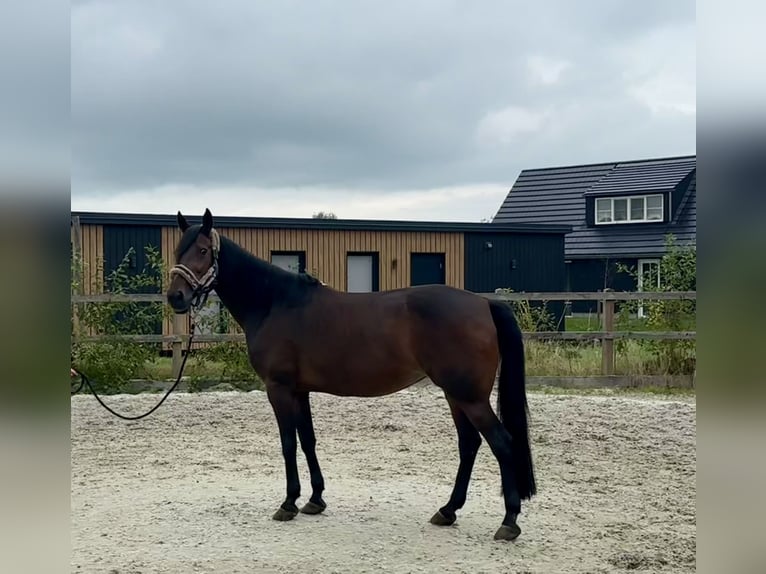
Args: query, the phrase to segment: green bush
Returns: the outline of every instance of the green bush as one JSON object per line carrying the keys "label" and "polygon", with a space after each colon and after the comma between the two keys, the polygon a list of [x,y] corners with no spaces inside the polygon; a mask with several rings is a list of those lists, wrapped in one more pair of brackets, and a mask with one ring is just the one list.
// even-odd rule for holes
{"label": "green bush", "polygon": [[198,349],[194,352],[195,370],[203,370],[202,366],[206,363],[215,363],[220,365],[220,381],[230,382],[233,386],[247,390],[253,388],[263,388],[262,382],[249,362],[247,347],[243,341],[214,343],[206,347]]}
{"label": "green bush", "polygon": [[[142,344],[116,338],[120,334],[153,334],[169,310],[162,302],[111,302],[103,303],[80,304],[76,306],[79,323],[79,331],[75,333],[74,320],[72,324],[73,339],[71,352],[74,365],[87,375],[95,389],[102,392],[119,392],[123,384],[130,379],[141,377],[145,373],[146,363],[158,354],[160,346],[156,344]],[[145,267],[137,273],[129,273],[130,262],[135,252],[132,248],[126,253],[120,264],[97,285],[97,289],[105,293],[120,294],[136,293],[147,289],[158,292],[161,287],[165,268],[160,252],[152,246],[147,246],[145,251],[147,260]],[[81,262],[73,259],[72,264],[72,287],[76,288],[84,271]],[[90,334],[106,337],[98,341],[88,341],[81,338]],[[97,277],[103,276],[103,272],[96,272]]]}
{"label": "green bush", "polygon": [[114,339],[96,342],[76,343],[74,351],[75,363],[79,369],[87,375],[92,385],[98,392],[111,393],[116,393],[121,391],[125,383],[131,379],[140,378],[144,372],[144,364],[157,352],[147,346],[128,341]]}
{"label": "green bush", "polygon": [[[523,332],[531,332],[550,331],[555,330],[556,320],[553,314],[547,310],[546,301],[532,303],[526,300],[519,300],[515,301],[509,301],[520,327]],[[506,288],[494,290],[496,294],[509,294],[514,292],[512,289]]]}
{"label": "green bush", "polygon": [[[696,329],[696,300],[660,300],[658,301],[631,301],[623,304],[617,319],[618,328],[624,328],[625,324],[631,321],[631,316],[636,314],[640,305],[643,305],[647,330],[658,331],[683,331]],[[696,291],[696,245],[679,245],[671,233],[666,238],[666,253],[660,260],[659,268],[660,284],[656,291]],[[650,354],[654,369],[664,374],[692,374],[696,368],[696,340],[643,340],[640,345]],[[638,280],[638,272],[634,267],[620,266],[624,270]]]}

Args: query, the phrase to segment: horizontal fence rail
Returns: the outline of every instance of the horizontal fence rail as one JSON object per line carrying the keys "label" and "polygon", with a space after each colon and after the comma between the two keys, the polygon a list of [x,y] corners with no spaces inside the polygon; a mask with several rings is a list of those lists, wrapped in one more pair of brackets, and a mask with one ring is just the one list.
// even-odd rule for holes
{"label": "horizontal fence rail", "polygon": [[[644,300],[650,301],[661,300],[696,300],[696,291],[642,292],[624,292],[607,291],[603,292],[523,292],[501,293],[476,293],[484,298],[511,301],[621,301]],[[146,302],[166,302],[166,296],[162,294],[97,294],[93,295],[71,295],[71,303],[77,303]],[[221,301],[216,293],[211,293],[208,299],[210,301]]]}
{"label": "horizontal fence rail", "polygon": [[[648,332],[630,331],[609,332],[601,331],[573,332],[559,331],[537,331],[535,332],[523,332],[525,338],[539,340],[573,340],[578,341],[612,339],[677,340],[696,340],[696,331],[652,331]],[[143,335],[122,334],[120,335],[101,335],[81,336],[77,339],[84,341],[101,341],[111,339],[119,339],[132,341],[138,343],[187,343],[190,338],[190,334],[181,334],[161,335],[157,334]],[[241,333],[213,333],[211,334],[195,334],[194,338],[195,342],[245,342],[245,335]]]}
{"label": "horizontal fence rail", "polygon": [[[613,376],[615,358],[614,341],[628,339],[653,340],[696,340],[696,331],[615,331],[614,326],[615,303],[621,301],[648,301],[696,300],[696,291],[648,292],[619,292],[613,291],[581,292],[502,292],[477,294],[489,299],[509,301],[569,302],[574,301],[596,301],[601,304],[601,331],[536,331],[523,333],[525,339],[538,340],[601,341],[602,357],[602,375]],[[175,315],[172,322],[173,335],[102,335],[77,337],[81,341],[100,341],[114,339],[122,339],[140,343],[168,343],[172,345],[174,377],[176,376],[182,360],[182,345],[188,343],[190,335],[183,333],[184,321],[188,320],[186,316]],[[71,304],[142,303],[166,303],[166,297],[162,294],[106,294],[84,295],[72,294]],[[243,333],[196,334],[194,340],[201,343],[238,342],[246,340]],[[215,293],[211,293],[207,301],[214,302],[221,300]]]}

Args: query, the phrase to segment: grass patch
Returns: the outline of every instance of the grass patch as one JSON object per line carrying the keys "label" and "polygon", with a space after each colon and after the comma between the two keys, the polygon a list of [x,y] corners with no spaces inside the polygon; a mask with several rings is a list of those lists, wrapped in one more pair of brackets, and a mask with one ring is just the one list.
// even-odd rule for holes
{"label": "grass patch", "polygon": [[[527,376],[592,376],[601,375],[602,355],[600,342],[546,342],[530,340],[526,342],[526,368]],[[665,374],[657,363],[657,359],[639,341],[625,340],[616,345],[615,362],[615,375],[656,375]]]}
{"label": "grass patch", "polygon": [[[195,353],[193,350],[184,370],[184,375],[193,378],[198,377],[206,379],[211,381],[216,380],[220,380],[225,368],[225,364],[218,362],[201,362],[195,359]],[[174,380],[172,373],[172,359],[169,357],[158,357],[151,361],[147,362],[145,370],[146,378],[151,380],[158,381]]]}
{"label": "grass patch", "polygon": [[641,396],[682,397],[696,397],[696,389],[647,386],[635,387],[608,387],[586,388],[559,387],[544,385],[529,385],[528,390],[533,393],[546,395],[573,396]]}
{"label": "grass patch", "polygon": [[[597,376],[601,374],[601,347],[599,341],[591,342],[541,341],[529,340],[525,343],[527,376]],[[236,369],[232,368],[232,362],[226,355],[217,359],[204,355],[202,350],[195,350],[187,361],[184,375],[194,379],[209,381],[230,382],[245,378],[251,380],[256,377],[252,369],[238,361],[235,363]],[[615,375],[661,375],[666,374],[654,355],[639,341],[625,340],[616,345]],[[168,357],[158,357],[147,362],[144,371],[146,378],[158,381],[172,380],[172,360]]]}
{"label": "grass patch", "polygon": [[[263,383],[249,364],[244,343],[218,343],[199,349],[193,350],[187,361],[183,375],[188,378],[188,389],[193,392],[199,390],[204,383],[227,383],[240,390],[263,389]],[[172,359],[168,357],[158,357],[146,364],[145,371],[148,379],[156,381],[172,380]]]}
{"label": "grass patch", "polygon": [[[595,314],[565,317],[565,331],[601,331],[600,318]],[[627,318],[620,318],[616,315],[615,320],[615,330],[622,331],[659,331],[666,330],[660,325],[652,324],[645,318],[641,318],[634,316]],[[682,320],[680,326],[682,330],[695,330],[696,326],[695,317]]]}
{"label": "grass patch", "polygon": [[600,319],[596,314],[587,314],[589,315],[565,317],[565,331],[597,331],[601,330]]}

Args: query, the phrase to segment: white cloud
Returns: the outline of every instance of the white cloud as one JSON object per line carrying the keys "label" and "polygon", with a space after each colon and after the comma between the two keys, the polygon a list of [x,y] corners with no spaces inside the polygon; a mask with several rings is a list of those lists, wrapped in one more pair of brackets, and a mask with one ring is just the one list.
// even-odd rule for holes
{"label": "white cloud", "polygon": [[539,55],[532,55],[527,58],[526,64],[528,73],[531,77],[533,83],[537,83],[545,85],[553,85],[559,82],[563,72],[571,66],[569,62],[562,60],[558,60]]}
{"label": "white cloud", "polygon": [[72,35],[77,40],[72,42],[73,60],[76,64],[87,63],[92,65],[96,62],[127,65],[144,63],[161,52],[164,46],[162,35],[157,29],[159,23],[147,21],[129,10],[115,13],[111,6],[99,3],[86,3],[75,7],[72,13],[71,21]]}
{"label": "white cloud", "polygon": [[477,127],[476,136],[481,143],[493,145],[498,144],[506,145],[513,142],[518,136],[528,133],[533,133],[542,130],[549,113],[519,106],[510,106],[503,109],[487,113],[480,121]]}
{"label": "white cloud", "polygon": [[618,61],[622,64],[626,93],[636,101],[648,108],[654,114],[672,113],[692,116],[696,114],[696,44],[695,27],[693,23],[687,25],[656,28],[615,51]]}
{"label": "white cloud", "polygon": [[696,92],[694,84],[688,82],[671,74],[665,74],[661,72],[640,82],[636,82],[628,87],[628,93],[634,98],[650,109],[655,115],[665,112],[678,113],[686,115],[696,115]]}

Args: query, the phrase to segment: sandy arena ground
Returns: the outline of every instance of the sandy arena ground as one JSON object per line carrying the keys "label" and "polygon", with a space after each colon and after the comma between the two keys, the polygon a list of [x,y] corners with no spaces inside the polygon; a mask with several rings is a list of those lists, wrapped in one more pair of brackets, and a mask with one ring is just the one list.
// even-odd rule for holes
{"label": "sandy arena ground", "polygon": [[[503,516],[498,467],[485,442],[479,452],[466,505],[451,528],[431,526],[428,519],[450,496],[458,459],[455,431],[443,395],[431,385],[376,399],[312,396],[319,459],[325,475],[327,511],[319,516],[298,515],[292,522],[280,523],[270,519],[284,496],[283,464],[276,425],[264,392],[173,394],[157,412],[138,422],[127,422],[111,416],[89,394],[72,398],[72,573],[315,573],[415,572],[518,573],[695,572],[696,543],[696,404],[693,398],[548,395],[531,393],[532,433],[539,488],[538,496],[523,506],[521,537],[512,544],[491,539]],[[160,397],[156,395],[105,397],[105,401],[120,412],[134,414],[148,410]],[[299,458],[304,503],[311,491],[303,453]]]}

